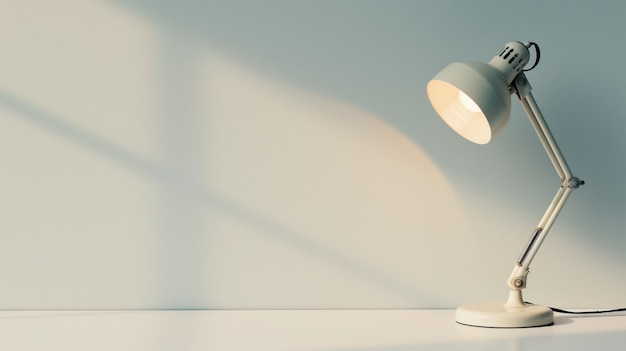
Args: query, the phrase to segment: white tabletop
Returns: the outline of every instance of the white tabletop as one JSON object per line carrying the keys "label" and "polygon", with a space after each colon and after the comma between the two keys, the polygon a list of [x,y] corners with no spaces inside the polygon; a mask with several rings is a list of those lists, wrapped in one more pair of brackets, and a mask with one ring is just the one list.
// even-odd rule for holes
{"label": "white tabletop", "polygon": [[575,316],[556,314],[554,326],[522,329],[495,329],[468,327],[454,323],[454,310],[270,310],[262,311],[0,311],[0,350],[28,351],[33,350],[98,350],[117,351],[168,350],[172,351],[195,350],[217,351],[228,350],[347,350],[351,351],[414,350],[592,350],[626,350],[626,314]]}

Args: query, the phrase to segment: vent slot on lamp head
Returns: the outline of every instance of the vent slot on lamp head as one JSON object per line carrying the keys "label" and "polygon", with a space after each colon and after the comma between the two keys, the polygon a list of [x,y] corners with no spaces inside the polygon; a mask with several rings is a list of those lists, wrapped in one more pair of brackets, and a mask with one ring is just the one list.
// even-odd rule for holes
{"label": "vent slot on lamp head", "polygon": [[503,59],[507,64],[512,65],[515,72],[520,72],[523,66],[522,64],[525,59],[521,58],[519,52],[516,52],[515,49],[507,45],[501,50],[497,56]]}

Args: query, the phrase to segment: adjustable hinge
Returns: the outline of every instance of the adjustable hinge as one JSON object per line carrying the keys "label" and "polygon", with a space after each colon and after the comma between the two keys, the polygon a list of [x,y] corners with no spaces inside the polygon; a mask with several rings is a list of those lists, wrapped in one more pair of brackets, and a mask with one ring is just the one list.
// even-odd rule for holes
{"label": "adjustable hinge", "polygon": [[569,179],[567,183],[567,186],[572,189],[576,189],[585,184],[585,181],[580,179],[576,177],[573,177]]}

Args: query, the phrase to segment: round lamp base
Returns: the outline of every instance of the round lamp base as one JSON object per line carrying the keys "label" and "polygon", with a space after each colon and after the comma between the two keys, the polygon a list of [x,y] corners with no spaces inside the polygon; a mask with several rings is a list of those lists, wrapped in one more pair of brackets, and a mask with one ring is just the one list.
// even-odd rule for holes
{"label": "round lamp base", "polygon": [[553,311],[548,307],[532,305],[526,305],[522,307],[505,307],[503,302],[486,302],[463,305],[456,310],[456,321],[461,324],[480,327],[503,328],[518,328],[548,326],[554,323]]}

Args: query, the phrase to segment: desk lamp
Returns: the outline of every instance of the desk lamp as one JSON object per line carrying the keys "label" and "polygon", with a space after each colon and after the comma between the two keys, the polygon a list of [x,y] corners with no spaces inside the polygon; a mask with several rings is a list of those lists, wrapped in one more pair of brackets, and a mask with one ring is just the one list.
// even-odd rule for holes
{"label": "desk lamp", "polygon": [[[480,144],[486,144],[503,128],[509,118],[511,108],[510,95],[516,94],[520,102],[557,172],[560,178],[560,184],[556,194],[515,264],[512,272],[507,281],[509,295],[506,302],[488,302],[463,305],[456,310],[456,321],[461,324],[484,327],[507,328],[533,327],[550,325],[554,323],[553,311],[548,307],[526,304],[522,297],[522,291],[525,287],[530,264],[571,192],[585,183],[581,179],[573,176],[536,103],[531,93],[531,88],[524,73],[534,68],[539,61],[540,51],[537,43],[527,42],[509,42],[489,63],[471,62],[458,62],[450,64],[437,74],[427,85],[428,97],[435,110],[452,129],[468,140]],[[535,46],[536,58],[534,65],[528,70],[523,69],[530,62],[530,49]]]}

